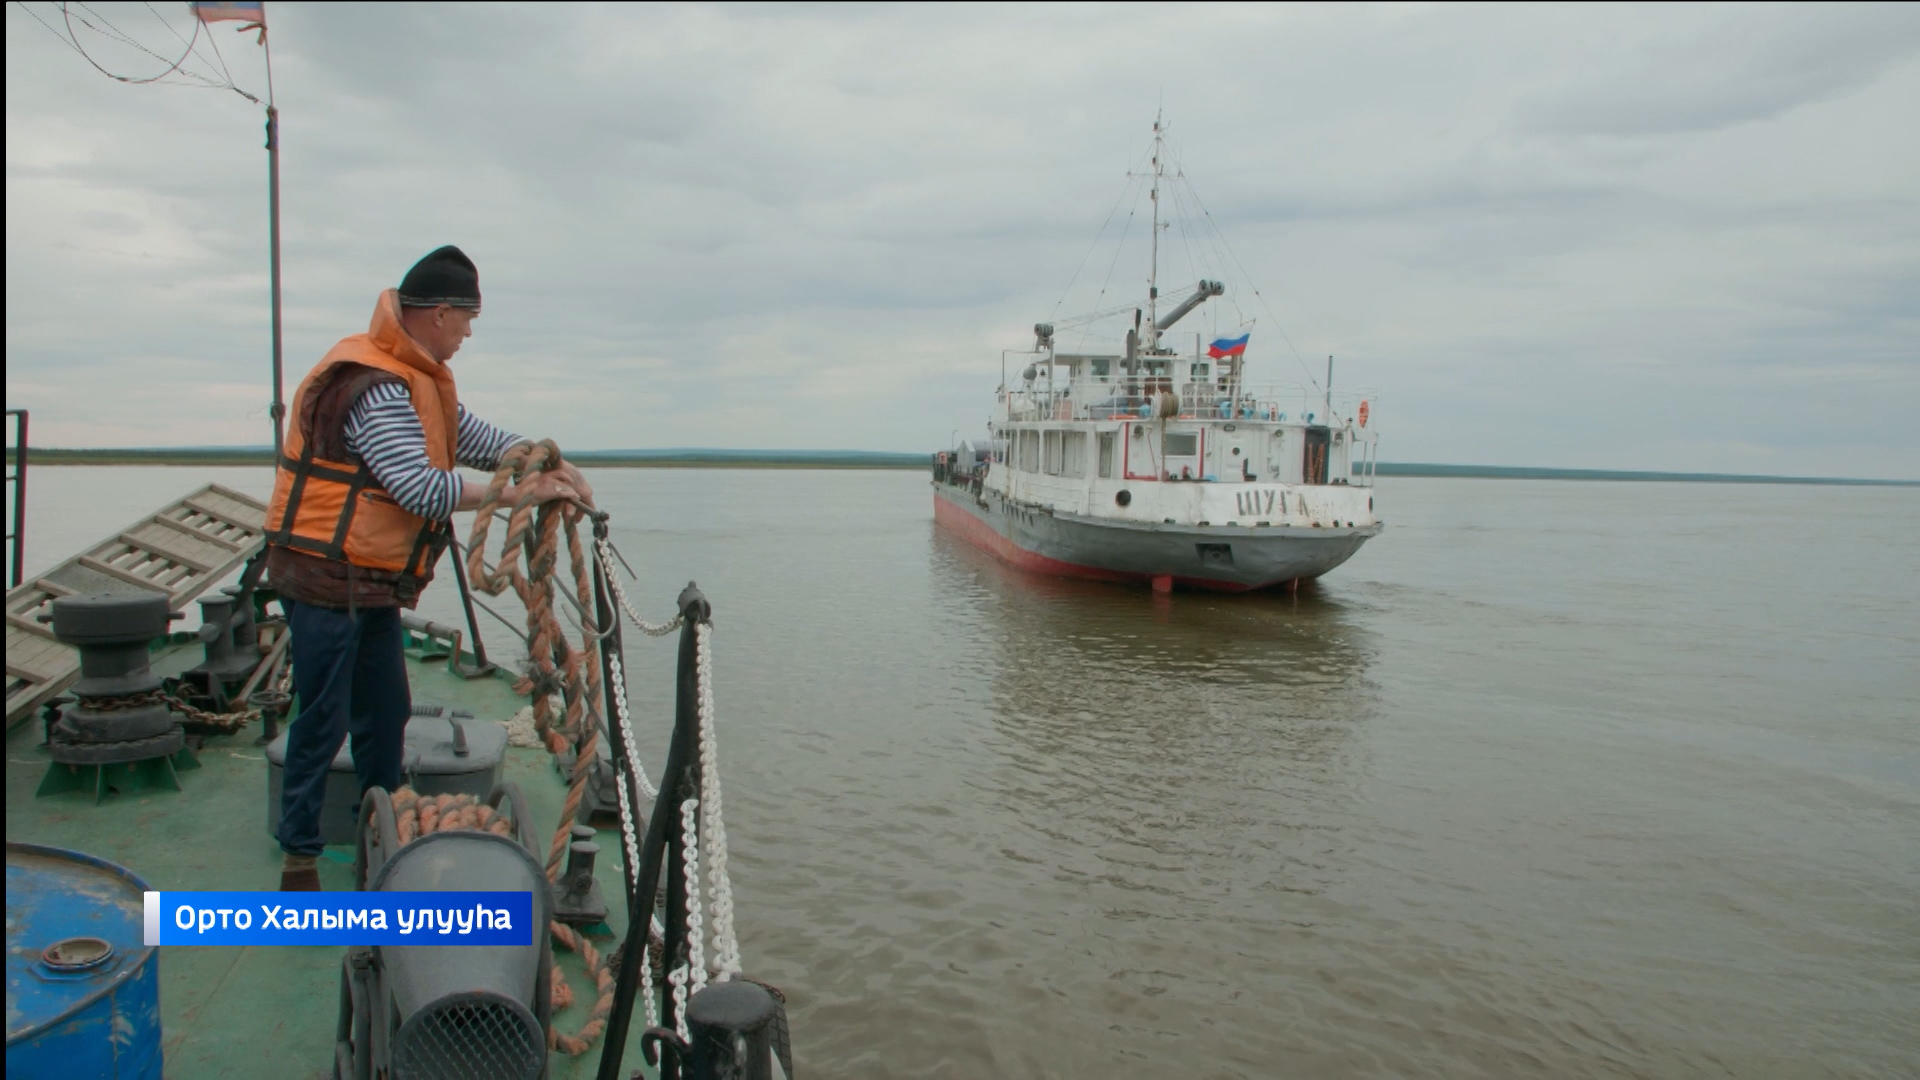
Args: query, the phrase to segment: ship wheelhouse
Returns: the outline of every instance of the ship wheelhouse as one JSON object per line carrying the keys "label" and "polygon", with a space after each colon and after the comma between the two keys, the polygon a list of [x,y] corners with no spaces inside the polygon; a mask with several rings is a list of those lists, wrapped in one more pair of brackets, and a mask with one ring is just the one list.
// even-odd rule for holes
{"label": "ship wheelhouse", "polygon": [[[1191,354],[1105,355],[1055,352],[1049,334],[1041,333],[1033,350],[1005,354],[1006,368],[1018,377],[1000,388],[991,425],[994,448],[984,486],[1018,502],[1087,514],[1168,521],[1170,504],[1195,512],[1170,515],[1174,521],[1226,523],[1248,518],[1263,524],[1373,521],[1371,498],[1378,436],[1369,426],[1371,405],[1362,391],[1333,395],[1304,386],[1249,385],[1240,381],[1240,364],[1215,362],[1196,343]],[[1259,499],[1244,490],[1237,501],[1227,488],[1259,487]],[[1204,495],[1171,487],[1204,484]],[[1169,485],[1156,496],[1144,485]]]}

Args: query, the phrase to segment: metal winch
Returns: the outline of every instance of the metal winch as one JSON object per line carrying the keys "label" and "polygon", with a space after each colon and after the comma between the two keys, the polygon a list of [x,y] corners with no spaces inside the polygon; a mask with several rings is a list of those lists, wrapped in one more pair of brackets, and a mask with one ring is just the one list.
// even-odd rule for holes
{"label": "metal winch", "polygon": [[183,729],[161,694],[162,681],[149,667],[149,645],[167,634],[169,621],[180,616],[169,610],[168,596],[160,594],[108,593],[57,598],[42,619],[51,623],[56,638],[80,651],[80,677],[71,690],[76,702],[62,707],[48,729],[48,750],[54,762],[38,792],[43,795],[92,786],[97,800],[113,789],[133,790],[153,784],[179,789],[175,769],[198,767],[186,749]]}
{"label": "metal winch", "polygon": [[370,789],[362,803],[356,877],[360,888],[370,891],[527,891],[533,895],[533,944],[521,946],[394,946],[350,948],[344,960],[334,1068],[334,1080],[531,1080],[547,1075],[547,1031],[551,1016],[551,944],[546,929],[554,911],[551,889],[534,851],[525,801],[515,784],[497,786],[485,803],[510,815],[513,837],[468,829],[430,832],[401,846],[392,800],[382,788]]}

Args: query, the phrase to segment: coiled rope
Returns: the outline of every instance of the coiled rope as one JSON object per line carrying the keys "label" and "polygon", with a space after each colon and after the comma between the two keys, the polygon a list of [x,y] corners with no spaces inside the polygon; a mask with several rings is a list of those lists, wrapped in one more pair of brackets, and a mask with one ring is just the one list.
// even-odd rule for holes
{"label": "coiled rope", "polygon": [[[495,597],[511,587],[527,611],[529,665],[514,690],[529,696],[537,738],[557,757],[571,750],[575,753],[569,787],[546,861],[547,878],[557,882],[590,774],[602,726],[601,630],[586,628],[596,623],[591,558],[597,558],[618,606],[645,635],[659,637],[681,627],[681,617],[656,625],[640,618],[620,586],[610,543],[598,541],[589,557],[574,517],[557,501],[537,506],[526,496],[509,509],[499,562],[490,569],[484,559],[489,531],[507,486],[565,467],[561,451],[552,440],[517,445],[504,454],[477,512],[465,555],[471,586]],[[686,1001],[709,981],[704,955],[705,921],[700,894],[703,841],[708,847],[704,879],[713,913],[716,975],[722,982],[740,973],[716,750],[711,673],[710,627],[697,627],[699,721],[697,753],[704,792],[681,803],[688,940],[687,961],[669,973],[676,1029],[686,1040]],[[581,954],[600,991],[588,1020],[574,1037],[549,1030],[550,1046],[572,1056],[582,1053],[605,1031],[615,989],[613,965],[572,929],[555,921],[550,932],[555,943]],[[482,822],[462,804],[428,807],[434,800],[420,800],[418,827],[425,831],[430,821]],[[649,1025],[654,1022],[653,979],[659,946],[657,922],[650,930],[641,988]],[[638,866],[637,808],[628,807],[626,785],[617,783],[627,859]],[[634,745],[618,653],[612,657],[619,722],[628,747]],[[570,641],[555,609],[556,597],[567,599],[583,617],[580,644]],[[564,538],[572,577],[572,596],[565,595],[555,574]],[[553,1000],[557,1009],[572,1003],[572,993],[555,966]],[[656,793],[636,761],[630,762],[637,785],[649,798]],[[562,714],[557,724],[551,698],[557,690],[563,701]]]}
{"label": "coiled rope", "polygon": [[[511,586],[527,612],[529,668],[513,688],[531,698],[536,733],[551,752],[559,756],[578,745],[569,791],[546,861],[549,879],[557,880],[590,769],[600,728],[597,709],[601,688],[599,639],[587,633],[578,647],[569,640],[554,608],[558,587],[553,573],[558,565],[559,540],[564,533],[573,576],[574,601],[581,611],[592,610],[591,565],[576,525],[556,504],[535,506],[525,497],[510,510],[499,565],[489,570],[484,560],[487,537],[506,485],[564,465],[560,449],[549,439],[536,444],[517,444],[504,455],[475,517],[467,552],[468,577],[473,587],[496,597]],[[564,720],[555,725],[551,698],[556,688],[562,693]]]}

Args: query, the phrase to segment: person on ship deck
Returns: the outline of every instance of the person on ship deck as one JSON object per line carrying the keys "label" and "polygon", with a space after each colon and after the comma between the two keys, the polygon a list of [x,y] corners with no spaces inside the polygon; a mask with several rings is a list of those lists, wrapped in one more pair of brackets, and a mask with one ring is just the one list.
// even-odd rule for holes
{"label": "person on ship deck", "polygon": [[[405,726],[412,712],[399,610],[414,607],[452,537],[451,514],[479,507],[487,485],[461,476],[455,466],[491,471],[523,437],[485,422],[459,404],[450,362],[469,336],[482,306],[476,266],[459,248],[445,245],[424,257],[378,298],[368,331],[343,339],[314,367],[297,388],[267,516],[267,573],[287,612],[293,675],[302,707],[287,734],[279,841],[284,852],[280,889],[317,891],[322,799],[332,760],[349,737],[359,789],[400,787]],[[591,506],[592,489],[571,464],[506,488],[504,504],[577,499]]]}

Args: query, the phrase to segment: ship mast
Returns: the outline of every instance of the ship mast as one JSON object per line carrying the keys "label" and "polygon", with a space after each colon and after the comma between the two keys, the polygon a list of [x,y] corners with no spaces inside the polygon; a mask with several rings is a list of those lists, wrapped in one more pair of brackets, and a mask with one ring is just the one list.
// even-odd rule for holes
{"label": "ship mast", "polygon": [[1157,255],[1159,234],[1162,228],[1158,215],[1158,198],[1160,183],[1163,176],[1163,137],[1162,114],[1157,111],[1153,127],[1154,135],[1154,145],[1152,158],[1153,180],[1150,196],[1152,207],[1151,249],[1148,314],[1147,321],[1149,329],[1148,352],[1153,353],[1159,350],[1161,332],[1157,324]]}

